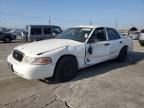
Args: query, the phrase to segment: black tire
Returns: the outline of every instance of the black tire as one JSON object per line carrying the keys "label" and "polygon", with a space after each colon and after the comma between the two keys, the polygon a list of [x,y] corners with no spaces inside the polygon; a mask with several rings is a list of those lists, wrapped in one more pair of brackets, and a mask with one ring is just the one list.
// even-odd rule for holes
{"label": "black tire", "polygon": [[2,40],[7,43],[8,43],[12,41],[10,37],[6,37]]}
{"label": "black tire", "polygon": [[120,51],[119,56],[118,54],[117,61],[120,62],[124,62],[127,58],[127,47],[123,47]]}
{"label": "black tire", "polygon": [[76,62],[75,58],[69,56],[65,56],[67,57],[64,57],[58,61],[58,62],[55,69],[54,76],[53,76],[55,81],[62,82],[68,81],[74,78],[77,72],[78,68],[77,61]]}
{"label": "black tire", "polygon": [[140,43],[141,46],[144,46],[144,43]]}

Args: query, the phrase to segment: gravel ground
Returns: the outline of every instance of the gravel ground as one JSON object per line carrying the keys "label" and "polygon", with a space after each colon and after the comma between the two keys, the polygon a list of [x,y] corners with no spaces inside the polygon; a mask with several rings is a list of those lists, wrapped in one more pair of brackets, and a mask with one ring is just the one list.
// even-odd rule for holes
{"label": "gravel ground", "polygon": [[110,61],[99,64],[79,71],[75,79],[71,81],[64,83],[51,83],[47,81],[43,81],[33,80],[32,81],[26,80],[16,75],[9,70],[7,65],[6,58],[11,51],[12,51],[14,47],[18,45],[23,44],[22,42],[4,43],[0,42],[0,108],[144,108],[144,47],[141,47],[137,41],[134,41],[134,46],[135,44],[134,50],[128,57],[127,61],[124,63],[118,63],[114,61]]}

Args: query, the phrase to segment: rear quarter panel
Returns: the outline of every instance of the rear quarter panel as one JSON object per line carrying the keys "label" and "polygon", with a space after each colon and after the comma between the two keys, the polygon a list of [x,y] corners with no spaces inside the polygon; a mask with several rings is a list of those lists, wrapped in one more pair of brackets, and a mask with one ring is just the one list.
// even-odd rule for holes
{"label": "rear quarter panel", "polygon": [[124,46],[125,45],[129,46],[128,47],[128,52],[131,52],[133,50],[133,46],[134,47],[132,38],[130,36],[127,36],[123,37]]}

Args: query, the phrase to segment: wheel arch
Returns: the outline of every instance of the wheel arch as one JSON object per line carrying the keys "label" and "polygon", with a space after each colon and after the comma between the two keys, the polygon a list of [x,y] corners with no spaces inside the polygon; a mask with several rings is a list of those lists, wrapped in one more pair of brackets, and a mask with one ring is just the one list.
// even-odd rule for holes
{"label": "wheel arch", "polygon": [[126,48],[128,51],[128,45],[124,45],[121,49]]}
{"label": "wheel arch", "polygon": [[6,38],[9,38],[11,41],[12,39],[9,35],[5,35],[3,38],[3,42]]}
{"label": "wheel arch", "polygon": [[121,48],[120,50],[119,48],[118,57],[120,53],[123,48],[126,48],[128,52],[128,45],[125,45],[121,47]]}
{"label": "wheel arch", "polygon": [[79,63],[76,56],[71,54],[66,54],[61,56],[60,56],[57,61],[55,66],[53,76],[55,75],[55,71],[58,65],[58,64],[60,61],[61,60],[65,57],[70,57],[74,59],[75,61],[76,59],[77,66],[79,69]]}
{"label": "wheel arch", "polygon": [[8,35],[5,35],[3,38],[3,39],[7,38],[11,38],[10,39],[12,38]]}
{"label": "wheel arch", "polygon": [[70,54],[67,54],[60,56],[57,61],[56,64],[57,65],[59,61],[65,57],[70,57],[76,60],[77,65],[79,68],[77,57],[74,55]]}
{"label": "wheel arch", "polygon": [[[126,45],[124,45],[120,50],[118,55],[116,59],[118,62],[124,62],[127,56],[128,50],[128,46]],[[123,52],[126,51],[125,53]],[[123,55],[123,56],[122,57],[122,55]]]}

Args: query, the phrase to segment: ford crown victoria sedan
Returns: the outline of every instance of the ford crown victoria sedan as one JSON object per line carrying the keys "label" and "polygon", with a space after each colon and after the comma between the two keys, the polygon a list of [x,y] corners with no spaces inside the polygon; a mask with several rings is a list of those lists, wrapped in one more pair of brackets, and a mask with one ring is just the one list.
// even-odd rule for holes
{"label": "ford crown victoria sedan", "polygon": [[132,39],[129,37],[124,37],[118,32],[115,29],[107,27],[84,26],[83,26],[80,26],[76,27],[70,28],[59,35],[54,39],[46,40],[35,42],[30,43],[18,46],[14,49],[12,53],[8,56],[7,60],[10,68],[13,72],[22,77],[26,79],[32,80],[33,79],[40,79],[49,78],[51,77],[61,82],[71,80],[76,74],[78,70],[89,66],[109,60],[113,59],[117,59],[117,60],[122,62],[126,60],[127,54],[132,51],[133,47]]}

